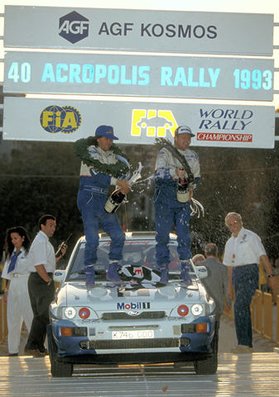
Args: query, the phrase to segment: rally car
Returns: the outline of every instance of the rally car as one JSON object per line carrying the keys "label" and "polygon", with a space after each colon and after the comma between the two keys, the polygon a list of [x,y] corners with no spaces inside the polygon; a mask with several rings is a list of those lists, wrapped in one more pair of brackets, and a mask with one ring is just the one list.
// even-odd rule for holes
{"label": "rally car", "polygon": [[83,262],[85,242],[85,237],[79,239],[72,253],[66,270],[56,270],[54,279],[61,284],[50,307],[50,324],[48,328],[48,342],[51,372],[54,377],[66,377],[72,375],[74,364],[88,363],[101,364],[180,362],[192,361],[196,374],[214,374],[217,369],[217,356],[218,334],[214,313],[215,305],[214,300],[209,296],[200,279],[208,275],[205,267],[192,265],[192,283],[186,287],[180,280],[179,260],[177,256],[177,243],[175,235],[171,235],[169,246],[171,254],[170,271],[170,280],[167,286],[160,285],[160,275],[156,268],[155,253],[155,233],[126,233],[126,238],[123,256],[122,267],[120,271],[121,283],[114,284],[106,281],[106,271],[109,263],[108,256],[110,241],[108,236],[101,236],[98,251],[98,262],[96,266],[96,286],[90,289],[86,289]]}

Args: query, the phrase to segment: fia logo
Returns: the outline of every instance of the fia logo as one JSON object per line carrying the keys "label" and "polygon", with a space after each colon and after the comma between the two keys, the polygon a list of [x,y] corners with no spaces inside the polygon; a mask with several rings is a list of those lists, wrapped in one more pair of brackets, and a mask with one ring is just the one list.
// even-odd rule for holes
{"label": "fia logo", "polygon": [[131,128],[131,136],[140,136],[143,134],[148,137],[154,137],[163,138],[170,134],[174,137],[174,132],[178,125],[171,110],[167,110],[147,109],[133,109],[132,113]]}
{"label": "fia logo", "polygon": [[67,106],[63,107],[54,105],[46,108],[41,112],[40,119],[40,124],[47,132],[52,133],[56,133],[60,132],[68,134],[73,132],[78,129],[81,123],[81,117],[79,111],[73,107]]}
{"label": "fia logo", "polygon": [[78,13],[74,11],[64,16],[59,19],[59,35],[70,42],[75,43],[87,37],[89,32],[89,20]]}

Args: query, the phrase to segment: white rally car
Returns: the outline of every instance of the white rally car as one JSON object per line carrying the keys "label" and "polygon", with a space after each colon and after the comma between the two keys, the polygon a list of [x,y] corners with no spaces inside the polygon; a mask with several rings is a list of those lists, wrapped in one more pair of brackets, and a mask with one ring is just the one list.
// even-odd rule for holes
{"label": "white rally car", "polygon": [[156,269],[155,256],[155,233],[126,233],[126,238],[120,275],[122,280],[121,286],[106,281],[106,271],[108,267],[108,256],[110,240],[107,236],[101,236],[98,251],[98,263],[96,267],[96,286],[90,290],[86,289],[83,261],[85,241],[83,237],[79,239],[72,253],[66,270],[56,270],[55,280],[62,283],[50,308],[50,324],[48,328],[48,337],[51,372],[54,377],[71,376],[74,364],[87,363],[102,364],[178,362],[192,361],[196,374],[215,374],[217,369],[218,331],[214,316],[215,303],[207,293],[200,279],[207,276],[207,270],[201,266],[192,268],[192,284],[187,287],[181,285],[176,236],[172,235],[169,244],[171,255],[169,284],[165,286],[160,285],[159,273]]}

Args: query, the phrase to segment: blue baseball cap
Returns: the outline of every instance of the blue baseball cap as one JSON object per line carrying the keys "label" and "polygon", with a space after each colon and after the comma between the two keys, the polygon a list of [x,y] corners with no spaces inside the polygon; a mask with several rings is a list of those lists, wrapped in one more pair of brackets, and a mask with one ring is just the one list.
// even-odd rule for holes
{"label": "blue baseball cap", "polygon": [[114,135],[113,128],[112,126],[100,125],[102,126],[97,127],[96,131],[95,132],[95,137],[104,137],[108,138],[112,140],[116,140],[120,139],[118,138]]}
{"label": "blue baseball cap", "polygon": [[183,134],[188,134],[192,137],[196,136],[192,133],[192,132],[191,128],[189,126],[183,125],[184,126],[179,126],[175,131],[175,136],[177,136]]}

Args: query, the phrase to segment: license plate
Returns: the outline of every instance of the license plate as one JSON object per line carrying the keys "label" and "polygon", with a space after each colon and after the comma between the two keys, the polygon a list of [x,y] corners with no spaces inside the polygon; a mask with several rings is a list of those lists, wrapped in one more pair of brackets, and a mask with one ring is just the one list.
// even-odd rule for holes
{"label": "license plate", "polygon": [[139,339],[150,339],[154,338],[154,330],[125,330],[121,331],[112,331],[112,339],[114,340]]}

